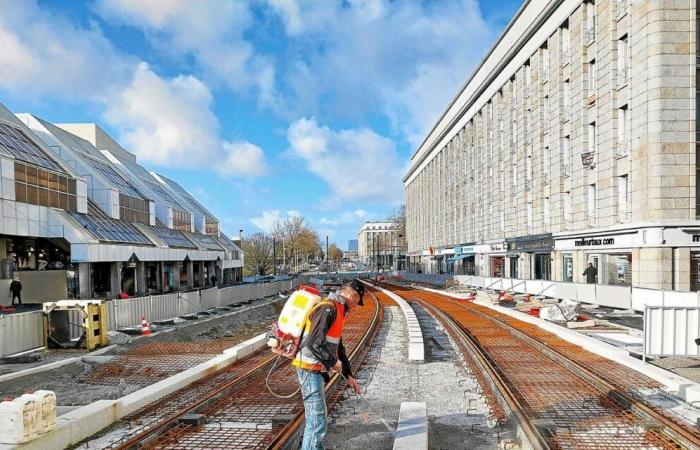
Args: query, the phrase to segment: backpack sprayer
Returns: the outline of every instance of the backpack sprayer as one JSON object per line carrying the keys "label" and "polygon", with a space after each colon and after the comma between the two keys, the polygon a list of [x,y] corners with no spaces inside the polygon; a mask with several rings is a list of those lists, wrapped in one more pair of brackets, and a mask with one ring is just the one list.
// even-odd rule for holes
{"label": "backpack sprayer", "polygon": [[[300,285],[298,290],[293,293],[286,302],[277,321],[267,335],[268,339],[267,343],[273,353],[279,355],[268,372],[266,379],[266,386],[269,392],[274,396],[282,399],[291,398],[299,392],[305,379],[300,382],[300,386],[293,393],[286,395],[279,394],[273,391],[269,384],[269,379],[274,369],[281,358],[294,359],[299,349],[307,319],[315,307],[321,302],[320,291],[310,286]],[[369,403],[359,392],[355,394],[362,400],[371,412],[377,416],[390,434],[395,438],[395,432],[387,422]],[[337,372],[348,384],[349,380],[340,372]]]}

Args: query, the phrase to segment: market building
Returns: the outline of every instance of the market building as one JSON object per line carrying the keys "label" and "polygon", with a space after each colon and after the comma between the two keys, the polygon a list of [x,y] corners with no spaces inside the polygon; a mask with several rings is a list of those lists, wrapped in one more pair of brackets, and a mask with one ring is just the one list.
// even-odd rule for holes
{"label": "market building", "polygon": [[527,0],[416,150],[404,179],[407,216],[408,268],[417,272],[470,274],[511,278],[585,282],[584,271],[589,263],[597,267],[597,283],[664,289],[697,290],[700,276],[700,200],[697,187],[696,128],[697,100],[696,55],[700,57],[697,43],[696,2],[583,1],[567,0],[556,2]]}
{"label": "market building", "polygon": [[[59,126],[29,114],[13,114],[0,104],[0,152],[2,212],[3,216],[0,231],[0,289],[16,277],[23,283],[23,298],[28,302],[72,298],[115,298],[120,295],[143,295],[211,286],[213,275],[218,284],[240,281],[244,256],[239,248],[219,231],[218,222],[209,213],[206,221],[200,212],[205,209],[172,180],[163,181],[137,164],[135,156],[122,148],[96,125]],[[67,130],[76,132],[90,130],[97,139],[86,140]],[[171,187],[169,183],[176,185],[184,194]]]}

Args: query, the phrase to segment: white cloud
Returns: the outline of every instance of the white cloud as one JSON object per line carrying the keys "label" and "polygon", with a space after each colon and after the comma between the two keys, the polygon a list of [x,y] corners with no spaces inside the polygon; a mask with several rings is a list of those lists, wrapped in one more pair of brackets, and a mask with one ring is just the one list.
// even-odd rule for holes
{"label": "white cloud", "polygon": [[[105,121],[118,131],[120,141],[143,161],[171,167],[211,167],[211,161],[222,161],[219,172],[226,176],[258,176],[265,172],[264,152],[258,147],[245,141],[227,142],[219,138],[219,123],[211,108],[212,95],[208,87],[197,77],[190,75],[163,78],[133,56],[123,54],[105,37],[96,25],[84,28],[34,2],[4,2],[0,24],[0,88],[10,94],[52,98],[72,102],[85,102],[103,108]],[[166,22],[176,9],[190,3],[168,1],[161,4],[146,3],[143,9],[153,23]]]}
{"label": "white cloud", "polygon": [[258,176],[265,172],[264,153],[261,148],[247,142],[226,142],[219,138],[219,123],[211,109],[212,95],[207,86],[194,76],[189,75],[166,79],[159,77],[143,62],[138,66],[131,84],[118,95],[114,102],[109,104],[105,116],[109,123],[118,128],[123,144],[137,155],[140,160],[172,167],[212,167],[212,161],[216,163],[213,168],[223,176]]}
{"label": "white cloud", "polygon": [[224,149],[226,153],[226,157],[222,164],[216,166],[216,170],[224,176],[236,175],[253,176],[262,176],[268,171],[263,150],[259,147],[248,142],[238,142],[224,142]]}
{"label": "white cloud", "polygon": [[288,217],[301,216],[300,212],[296,210],[289,210],[283,213],[279,210],[267,210],[262,212],[260,216],[254,217],[250,219],[251,223],[261,230],[268,233],[272,231],[272,228],[275,222],[282,220],[285,216]]}
{"label": "white cloud", "polygon": [[335,131],[326,126],[319,126],[315,119],[303,118],[293,123],[286,132],[291,154],[305,161],[308,170],[317,175],[327,183],[333,194],[343,200],[367,201],[376,203],[387,202],[399,202],[403,195],[401,180],[404,168],[398,157],[393,141],[366,128],[361,128]]}
{"label": "white cloud", "polygon": [[33,96],[65,99],[74,102],[86,99],[105,101],[112,91],[127,83],[137,59],[120,53],[103,35],[100,29],[92,22],[88,28],[82,28],[61,15],[54,14],[31,0],[19,2],[2,2],[2,11],[0,19],[0,87],[11,93],[18,93],[24,98]]}
{"label": "white cloud", "polygon": [[273,106],[277,103],[274,65],[267,57],[256,53],[255,48],[246,40],[245,33],[256,23],[248,1],[210,0],[153,0],[146,2],[139,0],[100,0],[94,8],[106,21],[139,28],[156,47],[184,59],[191,58],[204,71],[205,77],[224,84],[235,92],[244,93],[255,90],[262,105]]}
{"label": "white cloud", "polygon": [[319,220],[319,224],[329,226],[336,227],[342,225],[355,224],[364,221],[368,217],[368,213],[362,209],[358,209],[351,211],[346,211],[333,218],[323,217]]}
{"label": "white cloud", "polygon": [[396,131],[416,147],[465,80],[495,36],[482,17],[477,0],[448,0],[440,2],[399,2],[388,0],[349,0],[345,2],[318,2],[311,0],[267,1],[277,7],[270,8],[281,18],[291,39],[289,46],[294,49],[295,61],[280,68],[280,78],[293,97],[287,102],[298,115],[316,114],[345,120],[365,117],[378,111],[389,117]]}

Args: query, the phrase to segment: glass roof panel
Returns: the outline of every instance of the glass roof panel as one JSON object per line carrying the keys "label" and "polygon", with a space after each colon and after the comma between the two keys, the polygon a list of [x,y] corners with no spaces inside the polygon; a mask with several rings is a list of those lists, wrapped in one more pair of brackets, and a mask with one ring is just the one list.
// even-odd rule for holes
{"label": "glass roof panel", "polygon": [[118,173],[108,164],[91,157],[86,156],[85,159],[97,170],[122,192],[124,194],[139,198],[145,198],[134,186]]}
{"label": "glass roof panel", "polygon": [[88,214],[83,214],[75,212],[70,213],[81,225],[99,240],[107,242],[113,242],[153,246],[153,243],[136,228],[133,224],[123,221],[110,218],[95,205],[92,201],[88,200]]}
{"label": "glass roof panel", "polygon": [[161,222],[157,220],[157,225],[151,228],[158,237],[167,245],[174,248],[197,249],[197,246],[192,243],[182,232],[168,228]]}
{"label": "glass roof panel", "polygon": [[12,154],[16,159],[45,168],[51,170],[64,173],[66,172],[39,147],[20,129],[0,123],[0,146]]}
{"label": "glass roof panel", "polygon": [[225,249],[219,244],[210,236],[197,233],[187,233],[186,236],[191,239],[195,241],[198,245],[208,250],[216,250],[220,251]]}

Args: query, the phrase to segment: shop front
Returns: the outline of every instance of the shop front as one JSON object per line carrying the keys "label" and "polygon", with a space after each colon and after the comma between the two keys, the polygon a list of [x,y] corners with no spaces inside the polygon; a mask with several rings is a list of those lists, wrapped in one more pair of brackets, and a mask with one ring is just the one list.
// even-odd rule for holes
{"label": "shop front", "polygon": [[[552,280],[552,252],[554,248],[554,240],[551,234],[542,234],[509,239],[506,240],[511,268],[511,274],[518,275],[512,278],[526,278],[542,280]],[[512,267],[514,262],[516,267],[514,273]]]}
{"label": "shop front", "polygon": [[589,283],[622,286],[631,286],[633,281],[633,249],[641,245],[644,238],[639,234],[639,230],[622,230],[603,233],[594,233],[578,236],[556,237],[555,248],[556,254],[560,264],[562,281],[570,282]]}
{"label": "shop front", "polygon": [[453,265],[453,274],[458,275],[475,275],[475,265],[474,246],[470,245],[463,245],[461,246],[457,246],[453,248],[454,254],[450,259]]}

